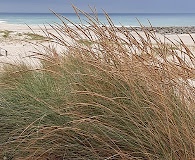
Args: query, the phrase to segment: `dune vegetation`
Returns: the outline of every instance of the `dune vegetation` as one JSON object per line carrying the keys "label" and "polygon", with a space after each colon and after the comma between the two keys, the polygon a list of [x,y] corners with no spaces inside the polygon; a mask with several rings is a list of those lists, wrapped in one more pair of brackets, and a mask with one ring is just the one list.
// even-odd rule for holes
{"label": "dune vegetation", "polygon": [[81,25],[68,26],[65,22],[69,20],[59,15],[55,15],[63,22],[52,26],[56,34],[46,31],[49,40],[63,48],[63,52],[59,53],[55,48],[48,48],[31,56],[40,61],[40,66],[35,68],[24,63],[15,65],[5,63],[0,74],[0,154],[0,159],[31,159],[42,160],[67,159],[112,160],[117,159],[130,160],[134,159],[155,160],[191,160],[195,158],[195,90],[194,86],[195,76],[195,54],[181,41],[176,44],[168,40],[164,42],[158,38],[154,31],[148,30],[141,25],[142,31],[129,32],[128,28],[122,27],[116,28],[107,14],[105,14],[110,26],[105,26],[99,21],[96,14],[90,15],[77,9],[78,17],[80,12],[85,15],[88,20],[89,26]]}

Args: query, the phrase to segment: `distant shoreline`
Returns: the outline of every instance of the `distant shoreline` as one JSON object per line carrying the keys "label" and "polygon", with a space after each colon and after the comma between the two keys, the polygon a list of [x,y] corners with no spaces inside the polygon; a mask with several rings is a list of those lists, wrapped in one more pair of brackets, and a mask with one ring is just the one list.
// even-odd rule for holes
{"label": "distant shoreline", "polygon": [[[187,27],[181,26],[169,26],[171,27],[167,26],[169,27],[143,27],[146,29],[150,31],[154,31],[155,32],[163,35],[178,34],[191,34],[195,33],[195,26],[185,26]],[[140,30],[144,31],[140,28],[142,27],[131,27],[133,28],[128,28],[128,30],[133,31],[142,31]]]}
{"label": "distant shoreline", "polygon": [[[146,29],[150,31],[155,31],[153,32],[158,33],[163,35],[167,35],[188,34],[195,34],[195,26],[169,26],[165,27],[143,27]],[[0,30],[7,30],[11,29],[16,30],[28,30],[30,26],[31,27],[36,30],[40,30],[40,27],[42,27],[46,26],[50,28],[51,29],[48,24],[44,25],[46,24],[39,25],[33,24],[27,25],[29,24],[14,24],[4,23],[0,23]],[[140,28],[142,27],[132,26],[134,27],[124,26],[127,30],[132,31],[144,31]],[[115,26],[118,28],[123,28],[120,26]]]}

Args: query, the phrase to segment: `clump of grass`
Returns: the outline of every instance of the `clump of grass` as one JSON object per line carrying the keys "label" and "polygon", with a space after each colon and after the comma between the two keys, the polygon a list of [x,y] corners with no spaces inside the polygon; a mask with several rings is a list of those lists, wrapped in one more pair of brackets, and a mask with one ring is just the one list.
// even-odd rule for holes
{"label": "clump of grass", "polygon": [[17,36],[22,36],[24,34],[20,33],[17,33]]}
{"label": "clump of grass", "polygon": [[14,31],[3,30],[5,31],[0,31],[0,33],[2,33],[4,38],[8,38],[11,32],[12,32]]}
{"label": "clump of grass", "polygon": [[82,39],[78,41],[80,43],[87,46],[89,45],[89,46],[93,44],[92,42],[85,39]]}
{"label": "clump of grass", "polygon": [[31,39],[29,40],[38,40],[43,41],[47,40],[47,37],[45,37],[41,35],[34,33],[25,33],[23,34],[27,36]]}
{"label": "clump of grass", "polygon": [[[96,16],[89,15],[75,8],[76,12],[80,12],[88,18],[88,22],[91,26],[87,28],[83,26],[75,25],[74,29],[63,23],[52,27],[57,35],[47,32],[52,41],[64,47],[64,53],[57,53],[55,49],[47,48],[47,54],[41,53],[37,53],[36,58],[40,59],[42,65],[36,69],[30,68],[24,65],[9,67],[6,66],[0,77],[1,89],[0,95],[1,99],[1,113],[5,112],[2,117],[1,125],[8,125],[2,130],[4,138],[1,143],[6,155],[12,155],[12,157],[24,159],[146,159],[150,160],[155,159],[184,159],[188,160],[195,158],[195,116],[194,111],[195,103],[194,86],[190,85],[189,80],[193,80],[194,70],[194,55],[181,40],[179,49],[174,43],[170,42],[174,47],[170,47],[158,39],[153,32],[149,31],[143,27],[142,30],[145,35],[136,34],[137,38],[125,28],[116,28],[110,19],[105,13],[105,15],[110,25],[109,27],[102,27]],[[11,134],[4,134],[8,127]],[[67,19],[57,15],[63,22]],[[16,121],[20,126],[15,125]],[[87,43],[80,43],[86,41],[87,39]]]}

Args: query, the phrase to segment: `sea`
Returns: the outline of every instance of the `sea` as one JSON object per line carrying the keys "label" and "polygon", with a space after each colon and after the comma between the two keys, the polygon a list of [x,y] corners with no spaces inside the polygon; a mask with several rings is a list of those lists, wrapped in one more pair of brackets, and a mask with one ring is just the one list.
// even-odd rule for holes
{"label": "sea", "polygon": [[[155,27],[176,26],[195,26],[195,13],[112,13],[108,14],[112,21],[115,26],[121,26],[130,27],[128,26],[136,27],[140,26],[140,24],[144,26],[149,26],[151,25]],[[45,25],[58,23],[62,23],[57,16],[52,13],[0,13],[0,24],[4,23],[11,24],[20,24],[35,25],[39,25],[43,24]],[[74,13],[60,13],[58,14],[65,17],[75,24],[90,25],[88,21],[84,15],[80,13],[79,17]],[[98,25],[109,25],[109,23],[104,13],[98,13],[98,19],[102,23]],[[64,19],[64,22],[68,24],[68,25],[72,25],[70,22]],[[93,16],[95,15],[91,14],[89,15]]]}

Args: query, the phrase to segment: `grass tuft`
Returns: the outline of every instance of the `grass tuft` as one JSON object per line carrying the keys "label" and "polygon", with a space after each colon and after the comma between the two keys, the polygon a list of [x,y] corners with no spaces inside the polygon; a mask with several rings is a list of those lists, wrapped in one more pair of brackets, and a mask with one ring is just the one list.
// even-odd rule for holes
{"label": "grass tuft", "polygon": [[46,41],[47,39],[48,38],[41,35],[33,33],[25,33],[23,34],[27,36],[31,39],[29,40],[33,40]]}
{"label": "grass tuft", "polygon": [[2,35],[4,38],[8,38],[9,37],[11,32],[12,32],[14,31],[2,30],[4,31],[0,31],[0,33],[4,34]]}
{"label": "grass tuft", "polygon": [[194,82],[194,53],[181,41],[178,48],[171,40],[169,45],[159,40],[154,33],[143,27],[142,34],[137,32],[133,33],[126,28],[116,28],[107,14],[104,14],[110,25],[102,27],[97,17],[88,14],[74,7],[76,13],[83,13],[88,19],[90,27],[75,25],[73,29],[65,23],[66,18],[56,15],[63,23],[53,26],[56,35],[48,31],[49,38],[63,48],[63,53],[56,52],[57,50],[48,48],[47,53],[38,53],[34,56],[41,61],[41,66],[35,69],[23,64],[15,66],[6,64],[0,75],[0,109],[1,119],[0,123],[1,131],[0,152],[3,157],[17,159],[120,159],[144,159],[148,160],[159,159],[192,160],[195,156],[195,101],[194,86],[190,82]]}

